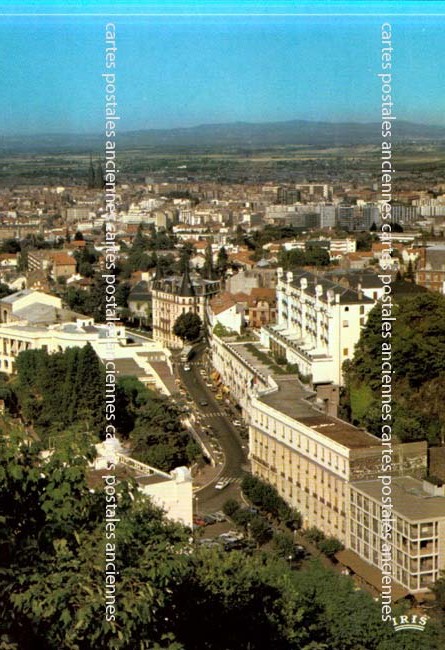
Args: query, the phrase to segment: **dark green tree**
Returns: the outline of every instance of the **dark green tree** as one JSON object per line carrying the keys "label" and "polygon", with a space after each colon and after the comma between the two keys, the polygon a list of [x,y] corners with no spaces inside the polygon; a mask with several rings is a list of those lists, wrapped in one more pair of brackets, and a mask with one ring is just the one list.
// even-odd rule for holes
{"label": "dark green tree", "polygon": [[182,314],[177,318],[173,327],[173,333],[179,338],[184,341],[192,342],[196,340],[201,332],[202,322],[198,314],[191,312],[187,312]]}
{"label": "dark green tree", "polygon": [[219,276],[224,278],[228,268],[229,264],[229,258],[226,250],[224,246],[220,248],[217,258],[216,267]]}

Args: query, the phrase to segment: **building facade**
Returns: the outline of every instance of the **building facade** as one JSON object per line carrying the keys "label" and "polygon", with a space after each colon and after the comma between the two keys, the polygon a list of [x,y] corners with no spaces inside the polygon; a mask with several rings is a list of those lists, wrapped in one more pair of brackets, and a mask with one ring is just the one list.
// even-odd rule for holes
{"label": "building facade", "polygon": [[391,480],[392,514],[392,526],[391,553],[382,552],[382,512],[381,495],[382,485],[380,480],[369,480],[353,482],[350,487],[350,513],[347,546],[370,564],[381,570],[386,561],[392,567],[393,577],[411,593],[427,591],[440,576],[440,572],[445,566],[445,503],[444,488],[438,488],[424,481],[417,480],[407,475]]}
{"label": "building facade", "polygon": [[220,290],[220,281],[207,280],[191,274],[187,268],[183,276],[172,276],[162,277],[158,271],[153,282],[152,291],[153,326],[153,339],[166,347],[174,349],[182,349],[184,342],[174,334],[173,329],[176,321],[180,315],[190,312],[198,315],[204,324],[206,321],[206,312],[210,298]]}
{"label": "building facade", "polygon": [[300,373],[305,376],[314,384],[332,383],[340,385],[343,383],[342,364],[353,357],[355,347],[375,301],[365,296],[362,291],[356,291],[309,272],[298,271],[284,274],[282,269],[278,269],[277,302],[278,313],[277,325],[263,328],[261,332],[262,343],[278,356],[285,357],[288,363],[297,365]]}

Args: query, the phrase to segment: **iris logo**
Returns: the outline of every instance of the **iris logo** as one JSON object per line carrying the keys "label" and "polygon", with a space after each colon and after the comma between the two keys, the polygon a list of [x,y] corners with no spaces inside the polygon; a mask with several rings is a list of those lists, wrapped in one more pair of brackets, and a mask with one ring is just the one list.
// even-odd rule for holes
{"label": "iris logo", "polygon": [[422,616],[420,617],[414,614],[410,616],[406,615],[402,615],[398,617],[393,617],[392,619],[395,631],[406,630],[412,630],[423,631],[429,617],[427,616]]}

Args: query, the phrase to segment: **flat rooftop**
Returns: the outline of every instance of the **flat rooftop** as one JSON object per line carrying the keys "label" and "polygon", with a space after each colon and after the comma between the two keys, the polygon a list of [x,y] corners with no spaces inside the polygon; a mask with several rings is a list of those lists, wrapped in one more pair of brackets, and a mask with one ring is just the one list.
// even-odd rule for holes
{"label": "flat rooftop", "polygon": [[323,435],[346,448],[352,449],[381,446],[380,440],[374,436],[358,428],[339,419],[326,415],[318,410],[306,400],[314,394],[308,392],[297,379],[286,379],[273,376],[279,388],[276,392],[260,397],[260,401]]}
{"label": "flat rooftop", "polygon": [[[391,482],[391,495],[394,511],[403,517],[413,522],[421,520],[428,520],[440,518],[445,518],[445,496],[434,496],[424,490],[422,482],[412,477],[405,476],[403,477],[394,477]],[[377,501],[381,501],[381,493],[382,485],[380,480],[365,480],[361,481],[354,481],[351,485]]]}
{"label": "flat rooftop", "polygon": [[128,376],[134,376],[138,378],[147,376],[147,372],[137,364],[137,363],[133,358],[129,357],[129,358],[119,358],[115,360],[115,367],[117,371],[121,377]]}
{"label": "flat rooftop", "polygon": [[[121,463],[118,463],[113,471],[113,474],[119,482],[121,481],[133,479],[141,486],[151,485],[171,480],[161,473],[143,473],[138,469],[127,466]],[[90,488],[99,488],[105,485],[104,481],[102,477],[109,472],[103,469],[92,469],[87,472],[87,483]]]}

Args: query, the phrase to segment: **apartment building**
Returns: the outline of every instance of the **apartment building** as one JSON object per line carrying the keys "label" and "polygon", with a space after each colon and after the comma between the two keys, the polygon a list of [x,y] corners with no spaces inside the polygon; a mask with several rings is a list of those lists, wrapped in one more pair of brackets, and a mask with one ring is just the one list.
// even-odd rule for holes
{"label": "apartment building", "polygon": [[211,350],[212,364],[216,374],[213,379],[222,381],[232,397],[241,408],[244,417],[247,421],[250,416],[250,393],[254,386],[258,390],[266,390],[275,385],[270,374],[270,369],[265,364],[261,364],[249,349],[248,344],[225,340],[212,333],[211,342]]}
{"label": "apartment building", "polygon": [[266,347],[292,364],[297,364],[301,374],[308,377],[313,384],[333,383],[339,385],[343,383],[342,364],[353,357],[355,347],[375,301],[367,296],[360,290],[356,291],[309,272],[298,271],[284,273],[281,267],[278,271],[277,298],[277,325],[261,328],[261,341]]}
{"label": "apartment building", "polygon": [[159,268],[154,279],[152,289],[153,329],[153,340],[160,342],[163,346],[175,349],[181,349],[184,344],[173,332],[174,324],[179,316],[188,312],[198,314],[204,324],[206,320],[206,311],[210,298],[220,290],[220,282],[206,279],[190,274],[188,267],[182,276],[168,276],[164,278]]}
{"label": "apartment building", "polygon": [[416,278],[416,283],[432,291],[445,294],[445,245],[434,245],[420,250],[420,257],[417,270],[415,274]]}
{"label": "apartment building", "polygon": [[[249,454],[252,472],[276,487],[280,495],[293,507],[301,512],[305,529],[315,526],[328,535],[333,535],[342,541],[346,550],[339,553],[339,560],[354,571],[362,581],[375,588],[378,594],[384,560],[380,547],[382,538],[381,467],[382,448],[380,439],[337,418],[327,415],[325,405],[316,393],[309,391],[291,375],[272,375],[271,369],[250,350],[250,344],[225,340],[212,335],[212,362],[215,368],[214,379],[223,382],[232,397],[238,402],[249,425]],[[394,440],[392,458],[392,485],[394,520],[393,594],[395,599],[408,593],[423,593],[438,576],[439,571],[445,569],[445,491],[421,480],[427,470],[427,442],[398,443]]]}
{"label": "apartment building", "polygon": [[[409,476],[403,476],[391,480],[392,519],[392,551],[389,559],[393,569],[393,577],[411,593],[426,591],[439,577],[445,566],[445,490]],[[347,546],[367,562],[380,570],[387,559],[382,552],[382,511],[381,496],[382,486],[380,480],[353,481],[350,486],[350,514]]]}
{"label": "apartment building", "polygon": [[[327,415],[317,408],[314,394],[308,393],[296,379],[274,377],[277,388],[252,397],[250,407],[250,457],[252,464],[252,472],[275,486],[283,498],[302,513],[304,528],[315,526],[328,535],[334,535],[347,545],[349,530],[348,526],[351,481],[376,479],[381,469],[381,442],[378,438],[339,419]],[[393,473],[398,476],[408,472],[421,477],[426,470],[427,460],[427,442],[394,444],[393,463]]]}

